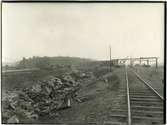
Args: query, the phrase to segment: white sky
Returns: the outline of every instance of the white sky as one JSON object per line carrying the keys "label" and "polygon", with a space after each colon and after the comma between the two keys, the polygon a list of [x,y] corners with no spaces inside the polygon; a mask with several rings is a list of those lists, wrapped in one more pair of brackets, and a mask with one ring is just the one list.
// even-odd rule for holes
{"label": "white sky", "polygon": [[122,3],[55,3],[3,3],[2,21],[2,62],[10,62],[19,60],[23,57],[42,56],[72,56],[97,59],[109,59],[109,43],[111,46],[112,58],[136,57],[155,56],[159,57],[161,62],[163,61],[164,43],[164,35],[163,31],[164,27],[164,12],[163,3],[130,3],[132,4]]}

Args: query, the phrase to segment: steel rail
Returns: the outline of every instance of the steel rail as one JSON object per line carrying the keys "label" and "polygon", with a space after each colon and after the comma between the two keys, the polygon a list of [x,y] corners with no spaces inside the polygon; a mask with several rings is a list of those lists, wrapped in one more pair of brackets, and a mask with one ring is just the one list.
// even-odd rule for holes
{"label": "steel rail", "polygon": [[138,74],[134,71],[131,72],[135,72],[134,73],[137,77],[138,79],[145,83],[145,85],[147,85],[157,96],[158,94],[158,98],[159,96],[161,100],[165,100],[164,99],[154,88],[141,78],[142,77],[138,75],[140,74]]}
{"label": "steel rail", "polygon": [[127,72],[127,66],[125,66],[125,74],[126,80],[127,90],[127,94],[128,108],[128,125],[131,125],[131,114],[130,103],[129,90],[129,84]]}

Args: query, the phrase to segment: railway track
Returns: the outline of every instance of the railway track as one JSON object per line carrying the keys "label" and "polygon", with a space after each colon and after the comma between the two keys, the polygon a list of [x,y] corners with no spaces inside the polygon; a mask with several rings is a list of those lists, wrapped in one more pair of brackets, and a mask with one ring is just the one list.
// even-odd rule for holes
{"label": "railway track", "polygon": [[133,70],[125,68],[125,74],[126,84],[126,88],[123,88],[119,91],[120,95],[125,95],[124,99],[120,101],[123,102],[121,106],[117,107],[114,108],[111,112],[111,119],[107,121],[105,121],[103,125],[162,125],[164,122],[164,111],[163,107],[164,100],[162,96],[156,91],[135,72]]}

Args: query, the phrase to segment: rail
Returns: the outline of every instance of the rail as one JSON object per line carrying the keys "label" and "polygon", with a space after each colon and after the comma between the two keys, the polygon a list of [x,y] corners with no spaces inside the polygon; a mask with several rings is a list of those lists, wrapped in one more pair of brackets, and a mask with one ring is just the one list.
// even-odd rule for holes
{"label": "rail", "polygon": [[125,70],[126,78],[127,92],[127,96],[128,106],[128,125],[131,125],[131,114],[130,103],[129,90],[128,76],[127,73],[127,66],[125,66]]}
{"label": "rail", "polygon": [[159,96],[161,100],[164,100],[164,98],[151,86],[138,75],[140,74],[138,74],[134,71],[131,72],[135,72],[134,73],[137,77],[137,78],[143,82],[144,82],[144,84],[148,86],[157,96],[158,94],[158,98]]}

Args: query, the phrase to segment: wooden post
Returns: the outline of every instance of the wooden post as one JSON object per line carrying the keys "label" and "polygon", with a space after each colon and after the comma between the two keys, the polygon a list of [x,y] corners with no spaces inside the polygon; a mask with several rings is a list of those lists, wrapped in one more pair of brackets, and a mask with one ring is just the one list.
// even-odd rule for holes
{"label": "wooden post", "polygon": [[67,102],[67,107],[71,107],[71,101],[68,97]]}
{"label": "wooden post", "polygon": [[111,46],[109,46],[110,54],[110,73],[111,71]]}

